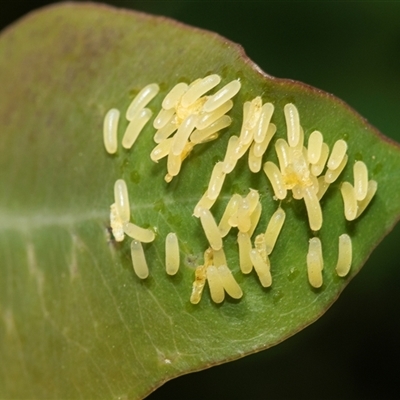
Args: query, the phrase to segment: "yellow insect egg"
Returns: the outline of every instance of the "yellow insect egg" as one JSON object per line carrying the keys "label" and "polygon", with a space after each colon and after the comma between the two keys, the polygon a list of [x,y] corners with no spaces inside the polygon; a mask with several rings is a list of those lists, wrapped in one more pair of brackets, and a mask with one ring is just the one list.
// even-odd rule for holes
{"label": "yellow insect egg", "polygon": [[222,303],[225,297],[225,293],[224,288],[222,283],[217,269],[214,265],[210,265],[206,270],[206,274],[212,300],[217,304]]}
{"label": "yellow insect egg", "polygon": [[228,100],[220,106],[213,111],[211,112],[200,113],[196,126],[197,129],[202,130],[206,128],[215,122],[223,116],[229,111],[231,110],[233,106],[233,102],[232,100]]}
{"label": "yellow insect egg", "polygon": [[260,196],[258,191],[250,188],[250,190],[246,197],[246,198],[248,202],[248,211],[250,215],[253,212],[257,205],[259,201]]}
{"label": "yellow insect egg", "polygon": [[[171,150],[169,154],[168,153],[167,166],[168,174],[172,177],[177,176],[179,173],[181,167],[182,161],[181,155],[175,155]],[[172,142],[171,146],[171,148],[173,144]]]}
{"label": "yellow insect egg", "polygon": [[180,263],[180,257],[179,244],[178,239],[176,233],[171,232],[167,234],[165,241],[165,259],[166,271],[168,275],[174,275],[178,272]]}
{"label": "yellow insect egg", "polygon": [[327,165],[330,170],[334,170],[339,167],[339,166],[342,162],[346,154],[348,148],[347,144],[344,140],[340,139],[341,140],[336,141],[334,145],[330,156]]}
{"label": "yellow insect egg", "polygon": [[253,151],[255,156],[260,157],[262,157],[266,151],[271,140],[276,132],[276,125],[272,123],[270,123],[267,130],[266,134],[262,142],[258,143],[254,142],[253,144],[254,146]]}
{"label": "yellow insect egg", "polygon": [[349,221],[350,221],[354,220],[357,216],[358,206],[355,194],[354,187],[348,182],[343,182],[341,186],[341,192],[344,204],[344,210],[345,218]]}
{"label": "yellow insect egg", "polygon": [[271,217],[266,230],[265,235],[266,251],[268,255],[272,253],[284,223],[286,215],[285,211],[280,207],[274,212],[274,213]]}
{"label": "yellow insect egg", "polygon": [[240,195],[238,198],[238,201],[237,208],[234,213],[233,212],[228,220],[229,225],[232,227],[238,227],[238,212],[239,210],[242,206],[243,199]]}
{"label": "yellow insect egg", "polygon": [[267,252],[265,236],[262,232],[261,234],[257,235],[254,242],[254,246],[255,248],[259,253],[264,261],[266,262],[267,258]]}
{"label": "yellow insect egg", "polygon": [[166,110],[168,110],[172,109],[177,106],[177,105],[180,101],[183,95],[187,90],[189,86],[185,83],[181,82],[181,83],[176,84],[171,90],[165,97],[162,103],[162,108]]}
{"label": "yellow insect egg", "polygon": [[261,108],[261,110],[259,120],[256,126],[255,125],[254,140],[257,143],[262,143],[264,140],[274,111],[274,107],[272,103],[265,103]]}
{"label": "yellow insect egg", "polygon": [[238,245],[239,251],[239,262],[240,268],[243,274],[248,274],[252,271],[253,265],[250,256],[250,252],[252,248],[250,237],[247,233],[243,232],[239,232],[237,238]]}
{"label": "yellow insect egg", "polygon": [[251,224],[250,215],[250,207],[249,202],[247,198],[244,198],[239,205],[237,212],[237,226],[240,232],[247,232],[250,228]]}
{"label": "yellow insect egg", "polygon": [[272,162],[269,161],[265,163],[263,168],[265,173],[270,181],[276,198],[282,200],[287,196],[287,190],[284,182],[283,177],[277,166]]}
{"label": "yellow insect egg", "polygon": [[377,190],[377,182],[374,180],[370,180],[368,183],[368,188],[366,197],[358,203],[358,207],[357,218],[362,214],[369,204],[374,196]]}
{"label": "yellow insect egg", "polygon": [[317,196],[318,200],[322,200],[321,199],[326,192],[330,185],[330,183],[326,182],[325,177],[324,175],[317,177],[318,181],[318,187]]}
{"label": "yellow insect egg", "polygon": [[148,103],[157,95],[159,91],[159,87],[155,82],[144,87],[132,101],[127,110],[126,115],[126,119],[129,121],[133,120],[140,111],[147,106]]}
{"label": "yellow insect egg", "polygon": [[314,131],[310,134],[308,142],[307,157],[308,161],[312,164],[316,164],[317,163],[321,156],[322,146],[323,142],[323,138],[322,134],[318,131]]}
{"label": "yellow insect egg", "polygon": [[368,187],[368,171],[367,167],[365,163],[361,161],[357,161],[353,167],[354,183],[354,187],[357,201],[363,201],[367,195]]}
{"label": "yellow insect egg", "polygon": [[259,278],[260,282],[263,287],[270,287],[272,283],[272,277],[270,271],[270,265],[268,257],[264,261],[261,255],[257,249],[252,249],[250,252],[250,258],[256,272]]}
{"label": "yellow insect egg", "polygon": [[188,107],[195,103],[197,100],[207,92],[219,84],[221,80],[220,75],[213,74],[199,80],[195,83],[189,87],[189,88],[183,95],[181,99],[181,103],[183,107]]}
{"label": "yellow insect egg", "polygon": [[241,87],[241,83],[237,80],[233,80],[226,85],[213,95],[209,97],[203,107],[204,111],[208,113],[212,112],[222,105],[228,101],[238,93]]}
{"label": "yellow insect egg", "polygon": [[167,156],[170,152],[170,151],[172,144],[173,138],[170,138],[166,139],[160,143],[154,148],[150,154],[150,157],[152,161],[157,162],[161,159]]}
{"label": "yellow insect egg", "polygon": [[173,109],[166,110],[162,108],[159,112],[155,119],[154,118],[153,127],[156,129],[161,129],[167,125],[172,119],[175,113],[175,110]]}
{"label": "yellow insect egg", "polygon": [[256,173],[260,171],[262,166],[262,157],[260,156],[256,156],[254,150],[254,148],[256,144],[257,143],[253,142],[250,148],[248,158],[248,165],[251,172]]}
{"label": "yellow insect egg", "polygon": [[328,183],[333,183],[339,176],[343,170],[347,163],[348,159],[348,158],[347,154],[345,154],[341,162],[336,169],[332,170],[328,168],[325,175],[325,181]]}
{"label": "yellow insect egg", "polygon": [[240,142],[244,144],[245,141],[250,142],[252,141],[249,138],[247,141],[247,136],[245,136],[250,134],[249,130],[245,128],[249,115],[251,103],[250,101],[247,101],[243,103],[242,111],[243,109],[242,122],[242,123],[240,135]]}
{"label": "yellow insect egg", "polygon": [[234,167],[235,167],[238,160],[236,156],[236,152],[235,152],[239,144],[239,137],[234,135],[229,138],[229,139],[226,151],[225,157],[223,161],[224,166],[223,167],[223,173],[224,171],[227,175],[228,174],[233,171]]}
{"label": "yellow insect egg", "polygon": [[222,237],[225,237],[229,232],[231,228],[231,225],[229,224],[229,220],[233,214],[234,215],[237,212],[239,204],[241,201],[241,196],[237,194],[234,194],[230,199],[227,205],[219,223],[218,228]]}
{"label": "yellow insect egg", "polygon": [[326,143],[322,143],[321,150],[320,158],[319,159],[316,163],[311,166],[311,173],[315,176],[319,176],[323,171],[327,162],[329,154],[329,148],[327,144]]}
{"label": "yellow insect egg", "polygon": [[313,188],[308,187],[303,190],[304,195],[304,199],[307,211],[309,221],[309,225],[312,231],[316,231],[320,230],[322,225],[323,220],[321,207],[317,196]]}
{"label": "yellow insect egg", "polygon": [[322,247],[320,239],[315,237],[309,240],[309,249],[307,255],[307,266],[308,278],[310,285],[316,288],[320,288],[323,283],[323,279],[322,274],[323,266]]}
{"label": "yellow insect egg", "polygon": [[292,195],[294,199],[298,200],[303,199],[304,195],[304,188],[298,184],[293,187],[292,188]]}
{"label": "yellow insect egg", "polygon": [[235,299],[240,299],[243,295],[243,293],[239,285],[233,276],[231,272],[228,267],[224,264],[221,265],[216,268],[221,282],[224,289],[228,294],[231,297]]}
{"label": "yellow insect egg", "polygon": [[290,147],[295,147],[299,143],[300,135],[300,123],[298,110],[294,104],[289,103],[284,106],[284,113],[286,122],[288,143]]}
{"label": "yellow insect egg", "polygon": [[114,185],[114,198],[115,202],[116,210],[122,222],[128,222],[130,219],[130,206],[127,187],[126,182],[122,179],[118,179]]}
{"label": "yellow insect egg", "polygon": [[150,119],[152,115],[152,111],[148,108],[144,108],[137,113],[132,119],[129,123],[124,134],[122,141],[122,146],[127,149],[130,149],[133,145],[146,124]]}
{"label": "yellow insect egg", "polygon": [[297,145],[293,147],[290,148],[295,149],[302,151],[304,150],[304,157],[306,161],[307,159],[307,150],[304,146],[304,131],[302,127],[300,125],[299,132],[299,137]]}
{"label": "yellow insect egg", "polygon": [[336,271],[338,276],[342,277],[346,276],[349,272],[351,267],[352,259],[352,242],[350,236],[346,234],[339,235],[339,244],[338,259],[336,267]]}
{"label": "yellow insect egg", "polygon": [[113,203],[110,207],[110,224],[112,231],[114,237],[117,242],[120,242],[124,240],[123,222],[122,221],[119,214],[118,215],[117,209],[115,203]]}
{"label": "yellow insect egg", "polygon": [[182,152],[184,147],[187,142],[189,137],[193,130],[194,130],[197,118],[197,115],[191,114],[184,120],[178,129],[174,137],[173,143],[171,149],[172,154],[176,156],[180,155]]}
{"label": "yellow insect egg", "polygon": [[145,279],[149,276],[149,271],[144,252],[143,247],[141,242],[137,240],[132,240],[131,245],[131,256],[132,260],[133,268],[137,276],[141,279]]}
{"label": "yellow insect egg", "polygon": [[200,217],[200,212],[202,208],[210,209],[213,205],[215,203],[216,199],[212,200],[208,197],[208,190],[206,190],[202,197],[196,205],[194,209],[193,215],[198,218]]}
{"label": "yellow insect egg", "polygon": [[117,137],[118,125],[120,115],[120,111],[112,107],[105,116],[103,124],[103,139],[105,148],[108,153],[112,154],[116,153],[118,145],[117,141]]}
{"label": "yellow insect egg", "polygon": [[197,304],[200,302],[202,294],[206,281],[206,269],[204,265],[200,266],[198,266],[195,271],[195,279],[193,283],[191,296],[189,301],[193,304]]}
{"label": "yellow insect egg", "polygon": [[261,97],[258,96],[250,102],[245,102],[243,106],[243,121],[241,131],[239,138],[241,144],[250,146],[254,136],[255,129],[259,120],[261,112],[262,104]]}
{"label": "yellow insect egg", "polygon": [[222,117],[215,121],[207,127],[201,130],[197,129],[194,130],[190,137],[190,141],[196,144],[204,143],[208,139],[216,133],[230,125],[232,121],[230,117],[226,115],[222,116]]}
{"label": "yellow insect egg", "polygon": [[218,162],[214,167],[211,176],[208,187],[208,195],[209,199],[214,200],[218,197],[222,188],[222,186],[224,182],[226,174],[223,171],[223,166],[224,166],[223,162]]}
{"label": "yellow insect egg", "polygon": [[283,139],[282,140],[281,138],[276,141],[275,146],[275,150],[278,158],[279,164],[280,169],[283,174],[285,174],[290,161],[290,155],[289,146],[287,142]]}
{"label": "yellow insect egg", "polygon": [[252,236],[259,222],[262,210],[262,207],[260,202],[258,202],[254,210],[250,215],[250,227],[248,231],[247,232],[250,237]]}
{"label": "yellow insect egg", "polygon": [[239,137],[239,142],[236,147],[233,151],[233,157],[237,160],[239,160],[247,151],[250,147],[252,143],[252,140],[245,144],[246,143],[241,142],[241,140]]}
{"label": "yellow insect egg", "polygon": [[155,135],[154,135],[153,139],[155,143],[160,143],[168,138],[175,132],[177,128],[176,122],[173,118],[173,120],[169,121],[164,127],[156,131]]}
{"label": "yellow insect egg", "polygon": [[137,225],[130,222],[125,222],[123,225],[124,233],[131,237],[132,238],[143,243],[148,243],[154,241],[155,237],[155,233],[150,229],[142,228]]}
{"label": "yellow insect egg", "polygon": [[220,232],[213,216],[209,210],[205,208],[200,208],[200,220],[205,234],[209,242],[209,243],[213,250],[218,250],[222,248],[222,238]]}
{"label": "yellow insect egg", "polygon": [[212,255],[213,253],[213,264],[217,267],[223,265],[227,266],[227,262],[225,252],[223,248],[223,246],[221,249],[217,250],[213,250]]}
{"label": "yellow insect egg", "polygon": [[[245,130],[247,130],[251,131],[255,129],[259,121],[261,115],[262,105],[262,100],[260,96],[258,96],[252,100],[249,104],[248,112],[246,118],[243,118],[243,126]],[[253,137],[254,133],[253,131],[252,135]]]}

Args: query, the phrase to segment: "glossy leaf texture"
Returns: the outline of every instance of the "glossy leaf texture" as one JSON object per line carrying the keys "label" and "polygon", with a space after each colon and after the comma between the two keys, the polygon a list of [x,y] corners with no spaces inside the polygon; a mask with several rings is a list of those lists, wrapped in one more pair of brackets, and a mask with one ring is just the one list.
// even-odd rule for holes
{"label": "glossy leaf texture", "polygon": [[[297,82],[269,77],[247,58],[240,47],[215,34],[191,28],[169,20],[92,4],[66,4],[37,11],[4,31],[0,38],[0,225],[0,353],[2,357],[0,392],[3,398],[142,398],[168,379],[271,347],[312,323],[327,310],[400,215],[400,155],[398,146],[386,139],[343,102],[326,93]],[[307,279],[306,256],[311,233],[304,203],[288,197],[281,203],[287,218],[271,258],[272,287],[263,289],[255,273],[244,275],[240,272],[235,231],[223,239],[228,264],[245,295],[238,301],[227,296],[221,305],[214,304],[206,287],[199,305],[189,303],[195,267],[203,262],[203,253],[208,245],[199,220],[192,216],[194,207],[206,189],[214,164],[223,159],[229,137],[240,132],[244,103],[258,96],[276,106],[272,119],[278,130],[263,160],[277,161],[273,145],[278,138],[286,138],[284,104],[293,103],[298,109],[306,140],[315,129],[321,132],[330,148],[339,138],[347,141],[349,161],[338,181],[331,185],[322,201],[324,223],[319,233],[325,264],[322,288],[313,290]],[[149,159],[155,130],[148,124],[131,150],[124,150],[120,145],[127,122],[122,119],[119,128],[119,148],[115,156],[106,153],[102,139],[102,126],[105,113],[114,106],[124,114],[132,98],[148,83],[159,83],[161,91],[149,105],[155,117],[163,98],[178,81],[189,83],[210,74],[220,74],[223,84],[238,78],[243,85],[229,114],[233,121],[217,140],[196,148],[184,162],[180,174],[168,185],[164,180],[166,165],[165,159],[156,164]],[[127,181],[133,222],[156,230],[156,240],[144,246],[151,275],[143,281],[132,270],[129,240],[115,243],[109,230],[109,208],[113,200],[113,183],[121,177]],[[269,219],[278,206],[265,173],[250,173],[245,156],[226,179],[220,197],[211,211],[219,219],[232,193],[247,194],[250,188],[260,191],[263,215],[255,234],[264,232]],[[353,179],[353,163],[361,159],[368,167],[370,178],[378,182],[378,192],[364,214],[353,222],[345,221],[339,184]],[[339,235],[346,233],[353,239],[353,263],[349,276],[340,279],[335,273]],[[176,276],[166,275],[164,242],[168,232],[176,232],[180,242],[181,268]]]}

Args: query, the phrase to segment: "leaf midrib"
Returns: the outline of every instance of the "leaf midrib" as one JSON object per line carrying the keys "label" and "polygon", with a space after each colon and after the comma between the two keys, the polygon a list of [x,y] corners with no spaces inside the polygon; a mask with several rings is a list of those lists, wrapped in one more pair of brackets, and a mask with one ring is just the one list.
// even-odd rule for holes
{"label": "leaf midrib", "polygon": [[[40,210],[22,213],[11,212],[4,208],[0,208],[0,232],[10,230],[25,232],[29,230],[55,226],[72,226],[80,222],[100,220],[104,221],[109,219],[109,208],[98,210],[86,210],[82,212],[76,213],[70,210],[50,213],[49,210]],[[165,198],[164,204],[173,207],[178,205],[191,204],[195,205],[200,200],[201,196],[182,199],[178,202],[174,199]],[[131,212],[135,214],[138,211],[153,208],[153,203],[131,204]],[[218,196],[218,201],[227,202],[233,193],[229,195]],[[113,200],[111,189],[110,191],[110,206]]]}

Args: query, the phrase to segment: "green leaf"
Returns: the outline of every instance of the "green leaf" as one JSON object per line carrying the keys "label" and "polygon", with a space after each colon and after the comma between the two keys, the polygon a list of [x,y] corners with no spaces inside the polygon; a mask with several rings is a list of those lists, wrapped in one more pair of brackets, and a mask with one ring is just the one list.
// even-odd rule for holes
{"label": "green leaf", "polygon": [[[0,282],[0,352],[2,359],[0,393],[3,398],[106,398],[115,397],[140,398],[171,377],[234,359],[273,346],[316,320],[331,304],[358,271],[374,247],[391,228],[400,215],[400,159],[398,146],[379,135],[370,125],[340,100],[300,83],[268,77],[245,57],[240,47],[212,33],[196,30],[167,20],[94,5],[63,5],[39,11],[4,31],[0,39],[0,120],[3,126],[0,141],[0,247],[2,276]],[[192,216],[193,208],[206,189],[213,165],[223,158],[229,136],[240,133],[243,103],[257,96],[276,105],[273,121],[278,127],[276,138],[286,136],[283,106],[291,102],[297,106],[306,138],[317,128],[331,148],[337,139],[347,140],[349,161],[339,180],[330,187],[322,202],[324,223],[320,232],[325,263],[323,288],[314,290],[307,281],[306,256],[311,233],[304,204],[288,197],[281,203],[288,217],[271,258],[273,285],[264,290],[254,272],[247,276],[240,273],[235,231],[224,240],[228,263],[245,295],[239,301],[227,297],[220,306],[213,303],[207,288],[199,305],[189,303],[195,266],[202,263],[207,242],[198,220]],[[220,74],[223,84],[239,78],[243,84],[231,110],[232,124],[217,141],[197,147],[184,162],[180,174],[169,184],[165,184],[166,161],[153,164],[149,158],[154,130],[148,124],[131,152],[120,148],[115,156],[106,153],[101,139],[104,114],[113,106],[124,112],[134,95],[147,83],[158,82],[162,90],[149,106],[156,114],[166,93],[179,81],[189,82],[212,73]],[[144,247],[151,275],[142,281],[133,273],[128,240],[117,244],[109,234],[109,207],[113,200],[113,184],[122,177],[128,185],[134,223],[157,228],[157,239]],[[251,187],[260,191],[263,210],[257,233],[263,232],[278,203],[272,199],[272,188],[264,173],[252,174],[244,158],[226,179],[220,198],[211,211],[219,219],[230,196],[236,192],[244,196]],[[378,192],[362,217],[346,223],[339,187],[343,181],[353,181],[352,165],[356,159],[365,161],[371,178],[378,182]],[[164,238],[170,230],[178,233],[181,249],[181,269],[175,277],[166,276],[164,267]],[[346,232],[352,237],[354,254],[351,272],[345,279],[335,274],[338,235]],[[264,159],[277,161],[271,145]],[[119,130],[119,142],[126,124],[123,120]]]}

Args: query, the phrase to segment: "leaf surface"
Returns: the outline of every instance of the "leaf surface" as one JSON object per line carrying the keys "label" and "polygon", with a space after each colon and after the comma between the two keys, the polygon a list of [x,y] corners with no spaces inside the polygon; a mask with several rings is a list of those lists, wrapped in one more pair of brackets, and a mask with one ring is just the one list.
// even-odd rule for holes
{"label": "leaf surface", "polygon": [[[400,160],[398,146],[388,141],[343,102],[323,92],[300,83],[267,76],[245,57],[240,47],[212,33],[191,28],[165,19],[94,5],[63,4],[34,13],[3,32],[0,38],[0,120],[3,126],[0,141],[0,246],[2,276],[0,280],[0,353],[2,357],[0,391],[3,398],[141,398],[169,378],[271,347],[300,330],[322,315],[358,271],[374,247],[391,228],[400,215]],[[229,136],[240,133],[243,103],[259,95],[276,106],[272,121],[278,126],[275,139],[287,137],[283,108],[288,102],[297,105],[306,139],[313,130],[321,131],[330,148],[339,139],[347,140],[349,161],[339,180],[330,187],[322,202],[324,223],[320,233],[324,258],[324,286],[316,291],[307,281],[306,256],[311,233],[304,204],[289,197],[282,202],[287,220],[271,257],[273,285],[263,290],[255,273],[244,275],[239,271],[236,232],[232,231],[224,241],[228,264],[245,295],[239,301],[227,297],[221,305],[213,304],[207,287],[198,306],[189,303],[195,267],[203,262],[203,253],[208,245],[199,221],[192,216],[194,206],[205,191],[214,163],[223,159]],[[180,174],[169,184],[165,184],[166,162],[153,163],[148,156],[153,147],[154,129],[148,124],[132,150],[119,149],[116,155],[106,154],[102,140],[102,123],[107,110],[116,106],[123,115],[132,98],[148,83],[157,82],[162,91],[148,106],[157,114],[164,96],[179,81],[189,82],[212,73],[221,75],[223,84],[238,78],[243,84],[230,113],[233,123],[218,140],[195,149],[185,161]],[[116,244],[109,232],[109,207],[113,200],[113,184],[122,177],[128,185],[133,222],[157,229],[154,243],[144,245],[151,276],[141,281],[132,270],[129,240]],[[252,174],[248,169],[246,156],[226,179],[220,198],[211,211],[219,219],[231,194],[246,195],[251,187],[260,191],[263,212],[256,234],[263,232],[278,203],[272,199],[272,188],[264,173]],[[346,223],[339,187],[344,180],[352,182],[354,160],[363,160],[368,166],[370,177],[378,182],[378,192],[365,213],[356,221]],[[182,267],[175,277],[166,276],[164,264],[164,238],[171,230],[179,235]],[[335,274],[338,235],[346,232],[352,237],[354,254],[351,272],[345,279]],[[263,159],[277,161],[272,145]],[[127,123],[121,118],[119,143]]]}

